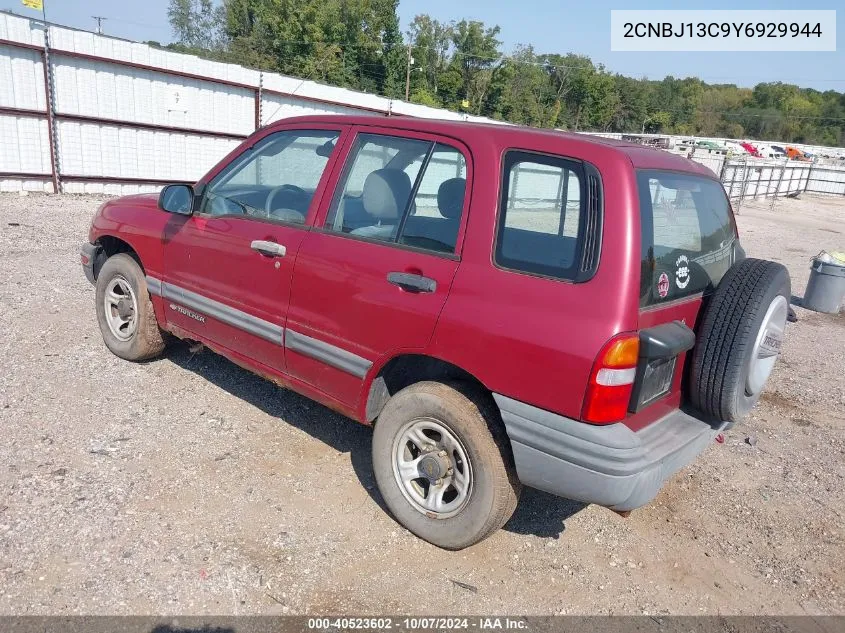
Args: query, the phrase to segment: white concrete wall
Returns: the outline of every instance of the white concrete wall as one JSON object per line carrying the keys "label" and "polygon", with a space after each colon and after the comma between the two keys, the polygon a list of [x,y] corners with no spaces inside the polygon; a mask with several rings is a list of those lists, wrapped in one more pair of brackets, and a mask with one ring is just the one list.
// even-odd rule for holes
{"label": "white concrete wall", "polygon": [[[0,113],[0,172],[50,173],[50,152],[46,120]],[[46,104],[43,67],[40,54],[36,51],[9,47],[0,45],[0,107],[34,110],[44,110]],[[0,191],[28,190],[32,191],[53,190],[49,180],[0,179]],[[19,28],[10,31],[18,38],[26,37],[29,33]],[[0,20],[0,38],[8,39],[9,30],[2,27],[4,21]]]}
{"label": "white concrete wall", "polygon": [[[136,123],[246,136],[255,131],[255,89],[262,86],[261,125],[304,114],[363,114],[382,117],[392,113],[422,117],[461,120],[480,118],[270,73],[263,73],[232,64],[215,62],[80,30],[51,26],[49,31],[56,114],[108,119],[129,125],[56,118],[59,170],[62,175],[118,178],[193,181],[201,176],[240,141],[236,139],[131,127]],[[0,172],[51,173],[47,120],[0,113]],[[0,45],[0,107],[46,111],[46,95],[41,51]],[[0,12],[0,39],[43,47],[45,34],[38,21]],[[155,190],[157,186],[132,183],[86,183],[63,180],[63,192],[120,193]],[[0,178],[0,191],[33,190],[52,191],[51,179]],[[135,68],[107,62],[62,55],[59,50],[139,64],[149,68]],[[194,78],[172,75],[173,71],[198,76]],[[240,84],[236,86],[216,83],[214,79]]]}
{"label": "white concrete wall", "polygon": [[[427,118],[495,122],[484,118],[395,100],[271,73],[262,73],[236,65],[215,62],[84,31],[52,26],[50,30],[56,113],[113,120],[109,122],[90,122],[56,118],[57,158],[61,175],[77,176],[185,181],[196,180],[238,143],[240,139],[135,127],[131,124],[153,125],[246,136],[255,128],[255,89],[262,86],[261,125],[289,117],[317,113],[383,115],[394,114]],[[0,173],[50,174],[51,168],[49,136],[46,119],[0,112]],[[46,111],[46,93],[41,51],[0,45],[0,107]],[[41,24],[27,18],[0,12],[0,38],[43,48],[44,34]],[[804,184],[835,195],[845,192],[844,161],[830,161],[830,171],[801,171]],[[769,195],[777,186],[764,183],[785,161],[759,161],[755,167],[741,172],[749,179],[744,195]],[[86,183],[63,181],[64,192],[99,192],[120,194],[158,189],[155,185],[132,183]],[[52,191],[51,178],[0,178],[0,191]],[[726,159],[723,153],[696,149],[693,159],[720,175]],[[62,55],[61,50],[144,65],[140,68]],[[672,147],[689,137],[669,137]],[[739,171],[728,158],[728,169],[735,176]],[[188,73],[197,77],[179,77],[171,72]],[[738,184],[725,185],[735,195]],[[599,136],[621,138],[622,134],[610,133]],[[214,83],[214,79],[238,85]],[[669,151],[686,154],[678,148]]]}

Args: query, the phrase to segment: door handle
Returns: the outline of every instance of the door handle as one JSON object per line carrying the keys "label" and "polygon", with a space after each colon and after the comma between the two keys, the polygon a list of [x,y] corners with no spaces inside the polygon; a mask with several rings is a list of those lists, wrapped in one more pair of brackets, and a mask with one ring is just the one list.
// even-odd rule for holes
{"label": "door handle", "polygon": [[387,275],[387,281],[392,284],[396,285],[405,290],[411,292],[419,292],[432,293],[436,291],[437,284],[435,280],[418,274],[402,272],[389,272]]}
{"label": "door handle", "polygon": [[286,253],[286,247],[275,242],[260,240],[251,241],[251,248],[256,251],[257,251],[263,255],[280,257],[284,257]]}

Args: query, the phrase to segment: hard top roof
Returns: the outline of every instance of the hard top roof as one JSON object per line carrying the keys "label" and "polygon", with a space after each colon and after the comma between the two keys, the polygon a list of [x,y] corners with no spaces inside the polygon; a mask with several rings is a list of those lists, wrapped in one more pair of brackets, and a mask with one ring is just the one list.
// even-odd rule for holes
{"label": "hard top roof", "polygon": [[[636,169],[659,169],[688,172],[715,179],[715,174],[704,166],[686,158],[663,150],[629,142],[586,134],[568,132],[557,130],[514,125],[420,118],[408,116],[398,116],[378,117],[370,115],[305,115],[307,116],[281,119],[268,127],[275,127],[288,123],[309,121],[347,125],[365,125],[446,134],[471,144],[473,136],[480,134],[504,147],[525,147],[530,150],[531,138],[568,140],[580,144],[588,144],[613,152],[618,152],[626,155]],[[565,155],[563,147],[561,153]]]}

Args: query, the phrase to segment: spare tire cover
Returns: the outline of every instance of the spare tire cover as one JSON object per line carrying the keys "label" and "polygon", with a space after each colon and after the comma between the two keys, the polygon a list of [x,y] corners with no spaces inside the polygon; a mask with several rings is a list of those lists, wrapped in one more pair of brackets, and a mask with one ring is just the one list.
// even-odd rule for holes
{"label": "spare tire cover", "polygon": [[746,415],[757,402],[777,359],[783,339],[791,294],[789,273],[783,265],[771,261],[749,258],[736,263],[727,271],[706,306],[693,352],[689,388],[690,398],[694,406],[707,415],[720,420],[736,422]]}

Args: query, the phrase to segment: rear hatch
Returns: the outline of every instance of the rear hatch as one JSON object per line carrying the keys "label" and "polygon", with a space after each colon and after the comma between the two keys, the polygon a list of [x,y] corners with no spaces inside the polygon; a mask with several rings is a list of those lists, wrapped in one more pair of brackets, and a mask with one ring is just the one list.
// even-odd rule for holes
{"label": "rear hatch", "polygon": [[[639,170],[637,174],[642,236],[639,330],[649,332],[656,327],[678,321],[695,331],[703,303],[733,263],[744,255],[739,245],[735,223],[728,199],[720,182],[703,176],[671,171]],[[631,405],[631,414],[626,423],[634,429],[640,428],[679,407],[683,402],[682,388],[685,361],[689,353],[681,352],[678,356],[649,359],[639,370]],[[664,337],[665,327],[657,331]],[[643,337],[641,333],[641,354],[643,349]]]}

